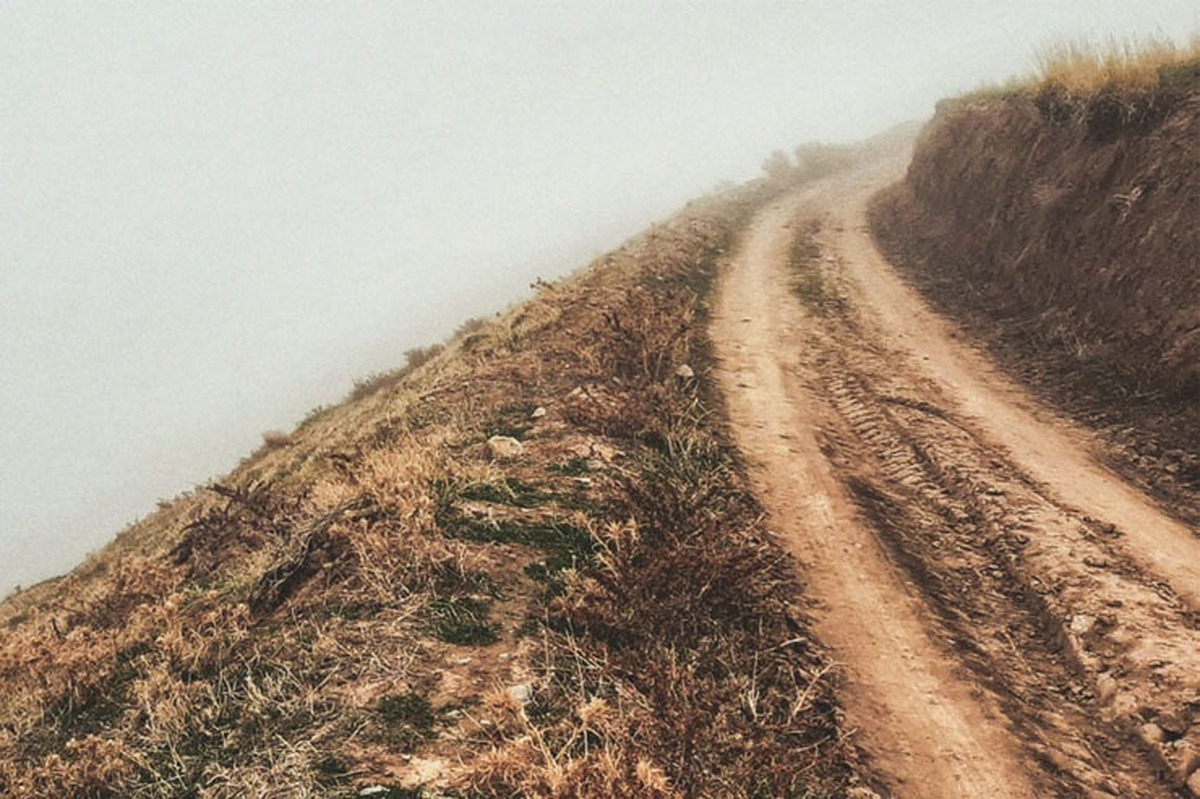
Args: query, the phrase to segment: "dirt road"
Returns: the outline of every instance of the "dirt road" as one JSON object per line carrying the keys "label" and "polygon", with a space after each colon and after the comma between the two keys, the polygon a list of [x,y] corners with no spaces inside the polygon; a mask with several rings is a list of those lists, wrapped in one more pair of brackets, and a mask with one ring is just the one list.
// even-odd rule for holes
{"label": "dirt road", "polygon": [[961,340],[953,325],[933,314],[877,253],[865,228],[863,208],[871,192],[900,176],[906,154],[894,151],[852,172],[809,185],[759,214],[722,279],[712,329],[736,438],[776,531],[797,557],[807,592],[819,602],[818,631],[842,665],[848,719],[882,776],[881,791],[902,797],[1176,796],[1200,759],[1200,538],[1097,463],[1095,440],[1037,404]]}

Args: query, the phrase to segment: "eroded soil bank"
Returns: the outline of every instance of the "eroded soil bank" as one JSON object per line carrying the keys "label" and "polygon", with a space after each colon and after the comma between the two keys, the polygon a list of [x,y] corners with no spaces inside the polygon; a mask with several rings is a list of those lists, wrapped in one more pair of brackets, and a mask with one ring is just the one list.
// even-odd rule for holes
{"label": "eroded soil bank", "polygon": [[1200,686],[1200,638],[1195,611],[1200,592],[1200,540],[1150,498],[1102,466],[1103,441],[1034,398],[967,342],[962,328],[932,311],[875,248],[865,223],[867,198],[904,172],[904,153],[884,153],[850,170],[807,184],[757,217],[722,281],[712,331],[734,434],[774,532],[796,557],[807,592],[818,604],[815,631],[833,652],[849,727],[878,770],[884,795],[899,797],[1162,797],[1199,794],[1200,735],[1195,702]]}
{"label": "eroded soil bank", "polygon": [[1200,513],[1190,500],[1200,485],[1200,454],[1195,446],[1200,423],[1200,145],[1200,96],[1194,92],[1169,96],[1098,97],[1070,102],[1051,95],[985,98],[944,104],[922,135],[904,180],[876,199],[871,212],[872,231],[884,252],[936,305],[986,340],[1005,367],[1108,436],[1111,462],[1194,523]]}

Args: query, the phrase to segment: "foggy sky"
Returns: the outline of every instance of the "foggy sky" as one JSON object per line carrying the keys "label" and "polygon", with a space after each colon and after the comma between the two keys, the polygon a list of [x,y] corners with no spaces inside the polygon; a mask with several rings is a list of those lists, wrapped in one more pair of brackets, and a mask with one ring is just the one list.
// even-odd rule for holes
{"label": "foggy sky", "polygon": [[1058,36],[1156,34],[1185,39],[1200,28],[1195,2],[1038,2],[424,3],[266,4],[60,3],[5,1],[0,15],[0,592],[67,570],[155,504],[234,466],[269,428],[289,428],[312,407],[335,402],[364,374],[397,366],[407,348],[440,339],[468,316],[489,314],[520,298],[533,278],[560,276],[723,180],[751,178],[769,151],[811,141],[849,141],[931,113],[936,99],[1029,70],[1034,47]]}

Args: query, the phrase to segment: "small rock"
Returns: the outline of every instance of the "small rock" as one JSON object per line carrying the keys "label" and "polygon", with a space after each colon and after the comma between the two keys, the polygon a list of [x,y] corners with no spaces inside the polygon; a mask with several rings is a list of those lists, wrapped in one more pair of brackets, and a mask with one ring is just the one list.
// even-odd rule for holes
{"label": "small rock", "polygon": [[1151,723],[1145,723],[1139,727],[1139,734],[1143,741],[1148,744],[1153,745],[1159,744],[1163,741],[1164,735],[1163,731],[1157,724]]}
{"label": "small rock", "polygon": [[374,785],[362,789],[358,792],[358,796],[363,797],[384,796],[390,793],[390,789],[381,785]]}
{"label": "small rock", "polygon": [[695,376],[693,369],[687,364],[681,364],[675,371],[675,376],[680,379],[687,380],[693,379]]}
{"label": "small rock", "polygon": [[847,799],[881,799],[878,793],[866,787],[859,786],[850,788],[846,793]]}
{"label": "small rock", "polygon": [[1114,690],[1114,697],[1111,703],[1111,708],[1112,712],[1116,718],[1123,718],[1130,717],[1137,713],[1139,708],[1139,704],[1135,697],[1128,692],[1118,693]]}
{"label": "small rock", "polygon": [[518,440],[512,437],[496,435],[488,439],[487,443],[490,454],[495,459],[509,459],[519,457],[524,453],[524,445]]}
{"label": "small rock", "polygon": [[1200,769],[1200,752],[1193,743],[1182,741],[1175,741],[1176,775],[1181,782],[1185,782]]}
{"label": "small rock", "polygon": [[527,705],[530,701],[532,697],[532,687],[526,683],[520,683],[508,687],[506,691],[507,695],[515,702],[521,705]]}
{"label": "small rock", "polygon": [[1085,635],[1092,630],[1095,624],[1095,618],[1082,614],[1077,614],[1071,617],[1069,627],[1070,631],[1078,635]]}
{"label": "small rock", "polygon": [[1160,714],[1157,720],[1158,725],[1165,732],[1169,734],[1174,738],[1182,737],[1187,731],[1190,725],[1186,719],[1180,714],[1171,712]]}
{"label": "small rock", "polygon": [[406,787],[412,788],[432,782],[440,778],[445,770],[447,765],[444,760],[436,758],[427,758],[413,757],[409,765],[411,770],[404,780]]}
{"label": "small rock", "polygon": [[1117,682],[1111,674],[1101,674],[1096,679],[1096,697],[1101,702],[1107,702],[1113,697],[1117,696]]}
{"label": "small rock", "polygon": [[547,412],[546,408],[539,406],[530,414],[530,419],[538,419],[546,416]]}
{"label": "small rock", "polygon": [[1200,797],[1200,770],[1193,772],[1186,782],[1186,786],[1193,797]]}

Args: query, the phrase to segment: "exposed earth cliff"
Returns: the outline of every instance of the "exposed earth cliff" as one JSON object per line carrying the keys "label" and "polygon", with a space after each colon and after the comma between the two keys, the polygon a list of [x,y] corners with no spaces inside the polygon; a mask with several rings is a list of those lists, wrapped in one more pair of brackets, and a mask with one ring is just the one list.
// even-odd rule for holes
{"label": "exposed earth cliff", "polygon": [[1116,460],[1169,500],[1200,483],[1195,434],[1200,427],[1197,400],[1200,392],[1200,93],[1195,66],[1169,69],[1155,87],[1075,93],[1053,86],[1007,94],[991,94],[943,103],[921,137],[904,181],[875,200],[872,223],[883,250],[943,309],[969,323],[1013,369],[1116,439],[1126,451]]}

